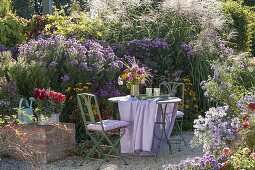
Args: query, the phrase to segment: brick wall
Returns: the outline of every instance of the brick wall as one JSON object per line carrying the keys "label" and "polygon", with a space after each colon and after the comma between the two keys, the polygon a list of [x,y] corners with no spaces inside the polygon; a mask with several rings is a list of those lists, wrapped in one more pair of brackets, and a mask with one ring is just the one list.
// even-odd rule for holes
{"label": "brick wall", "polygon": [[62,123],[59,125],[54,126],[50,125],[40,125],[34,124],[26,125],[22,127],[23,130],[28,133],[33,132],[31,136],[30,137],[30,143],[34,148],[36,152],[35,158],[39,164],[43,163],[47,163],[55,161],[59,159],[62,159],[70,155],[70,151],[74,149],[76,144],[75,137],[75,124],[71,123]]}

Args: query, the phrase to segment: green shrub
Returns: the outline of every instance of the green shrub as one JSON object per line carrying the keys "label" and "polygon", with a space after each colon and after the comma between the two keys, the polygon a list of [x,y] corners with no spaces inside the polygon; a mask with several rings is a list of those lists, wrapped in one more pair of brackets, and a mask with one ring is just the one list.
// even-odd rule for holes
{"label": "green shrub", "polygon": [[6,14],[11,12],[10,1],[11,0],[1,0],[0,3],[0,17]]}
{"label": "green shrub", "polygon": [[255,49],[255,45],[254,47],[255,41],[255,31],[254,27],[255,19],[255,12],[249,7],[241,5],[241,3],[231,1],[227,1],[224,5],[224,9],[227,15],[231,16],[230,17],[233,21],[232,26],[238,33],[237,38],[232,40],[236,45],[238,50],[241,51],[245,51],[252,52],[254,55]]}
{"label": "green shrub", "polygon": [[27,21],[25,19],[21,18],[18,17],[13,14],[6,14],[5,16],[0,18],[0,43],[6,46],[11,47],[12,47],[23,42],[25,40],[24,29],[26,25]]}
{"label": "green shrub", "polygon": [[12,1],[11,6],[12,4],[13,9],[18,16],[29,19],[35,14],[35,0],[10,0]]}
{"label": "green shrub", "polygon": [[21,60],[9,64],[7,72],[8,76],[8,79],[16,83],[17,87],[17,92],[23,96],[28,97],[26,98],[33,96],[33,90],[36,88],[49,88],[50,80],[47,75],[47,74],[46,70],[42,68],[40,64],[35,62],[28,64],[25,62]]}
{"label": "green shrub", "polygon": [[70,16],[65,16],[62,9],[61,11],[55,11],[54,15],[47,15],[48,24],[46,25],[44,30],[46,34],[54,34],[63,35],[68,37],[73,36],[75,36],[81,41],[85,39],[90,39],[92,38],[97,39],[101,39],[104,29],[104,24],[101,20],[97,19],[90,19],[88,15],[86,13],[82,12],[76,13]]}

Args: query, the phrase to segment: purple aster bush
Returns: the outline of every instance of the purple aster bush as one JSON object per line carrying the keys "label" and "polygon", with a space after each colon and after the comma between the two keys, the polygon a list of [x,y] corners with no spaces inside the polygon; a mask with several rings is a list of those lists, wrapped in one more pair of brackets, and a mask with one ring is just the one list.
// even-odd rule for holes
{"label": "purple aster bush", "polygon": [[126,56],[130,56],[131,58],[135,57],[142,63],[143,63],[150,68],[155,70],[159,68],[159,64],[157,63],[162,62],[162,56],[167,56],[170,52],[170,46],[166,40],[161,38],[157,39],[156,39],[145,38],[141,40],[135,39],[130,41],[125,44],[114,44],[113,43],[112,48],[117,56],[121,57]]}
{"label": "purple aster bush", "polygon": [[224,107],[211,108],[205,113],[205,117],[199,116],[197,120],[196,118],[194,121],[194,137],[192,141],[192,145],[198,145],[203,144],[203,148],[204,152],[217,155],[221,152],[224,147],[229,147],[231,141],[235,140],[237,136],[237,132],[240,127],[240,122],[239,118],[236,117],[232,118],[229,117],[227,112],[228,108],[227,106]]}
{"label": "purple aster bush", "polygon": [[54,36],[46,37],[40,36],[36,39],[32,39],[29,41],[25,43],[20,45],[18,49],[20,57],[25,58],[26,61],[31,62],[31,61],[42,62],[43,65],[48,65],[53,61],[58,60],[57,56],[58,58],[59,56],[60,58],[63,47],[65,39],[64,36],[58,35],[52,35]]}
{"label": "purple aster bush", "polygon": [[106,97],[106,98],[113,97],[117,97],[121,95],[119,90],[115,87],[118,87],[115,85],[117,84],[111,81],[107,82],[105,82],[101,85],[103,86],[98,90],[96,94],[98,94],[96,95],[102,98],[103,96],[103,98]]}
{"label": "purple aster bush", "polygon": [[196,50],[189,44],[182,43],[180,46],[180,47],[184,52],[187,58],[189,59],[193,59],[194,58],[196,54]]}
{"label": "purple aster bush", "polygon": [[83,83],[90,82],[94,76],[99,74],[102,78],[104,74],[108,76],[104,76],[112,80],[116,77],[117,73],[123,65],[119,58],[115,55],[113,50],[108,46],[106,44],[102,45],[98,42],[94,40],[87,40],[83,42],[79,42],[75,37],[72,37],[67,39],[61,35],[55,35],[49,36],[41,35],[36,38],[29,41],[19,46],[19,58],[22,59],[28,63],[37,62],[44,68],[48,71],[48,75],[52,81],[52,87],[59,87],[58,82],[61,82],[65,84],[64,86],[70,85],[74,83]]}

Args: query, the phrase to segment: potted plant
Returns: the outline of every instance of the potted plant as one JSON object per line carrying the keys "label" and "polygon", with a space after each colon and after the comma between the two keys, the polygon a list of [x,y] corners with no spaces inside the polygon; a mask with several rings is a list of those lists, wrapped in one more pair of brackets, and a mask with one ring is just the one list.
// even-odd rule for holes
{"label": "potted plant", "polygon": [[36,100],[37,107],[36,107],[35,111],[38,117],[38,124],[41,125],[46,125],[52,122],[53,123],[59,122],[59,115],[61,114],[64,103],[66,99],[66,96],[58,92],[57,92],[50,90],[40,89],[36,88],[34,91],[34,97]]}

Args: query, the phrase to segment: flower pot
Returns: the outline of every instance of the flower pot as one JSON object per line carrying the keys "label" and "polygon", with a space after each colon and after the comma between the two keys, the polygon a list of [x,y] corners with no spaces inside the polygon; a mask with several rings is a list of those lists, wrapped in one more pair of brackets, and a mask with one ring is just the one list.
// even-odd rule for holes
{"label": "flower pot", "polygon": [[38,117],[38,123],[37,121],[38,125],[49,125],[49,118],[43,114],[39,114]]}
{"label": "flower pot", "polygon": [[130,95],[133,96],[138,96],[139,94],[139,84],[131,84],[130,89]]}
{"label": "flower pot", "polygon": [[49,120],[53,123],[59,123],[59,119],[60,113],[53,113],[55,114],[51,114],[49,119],[51,119]]}

